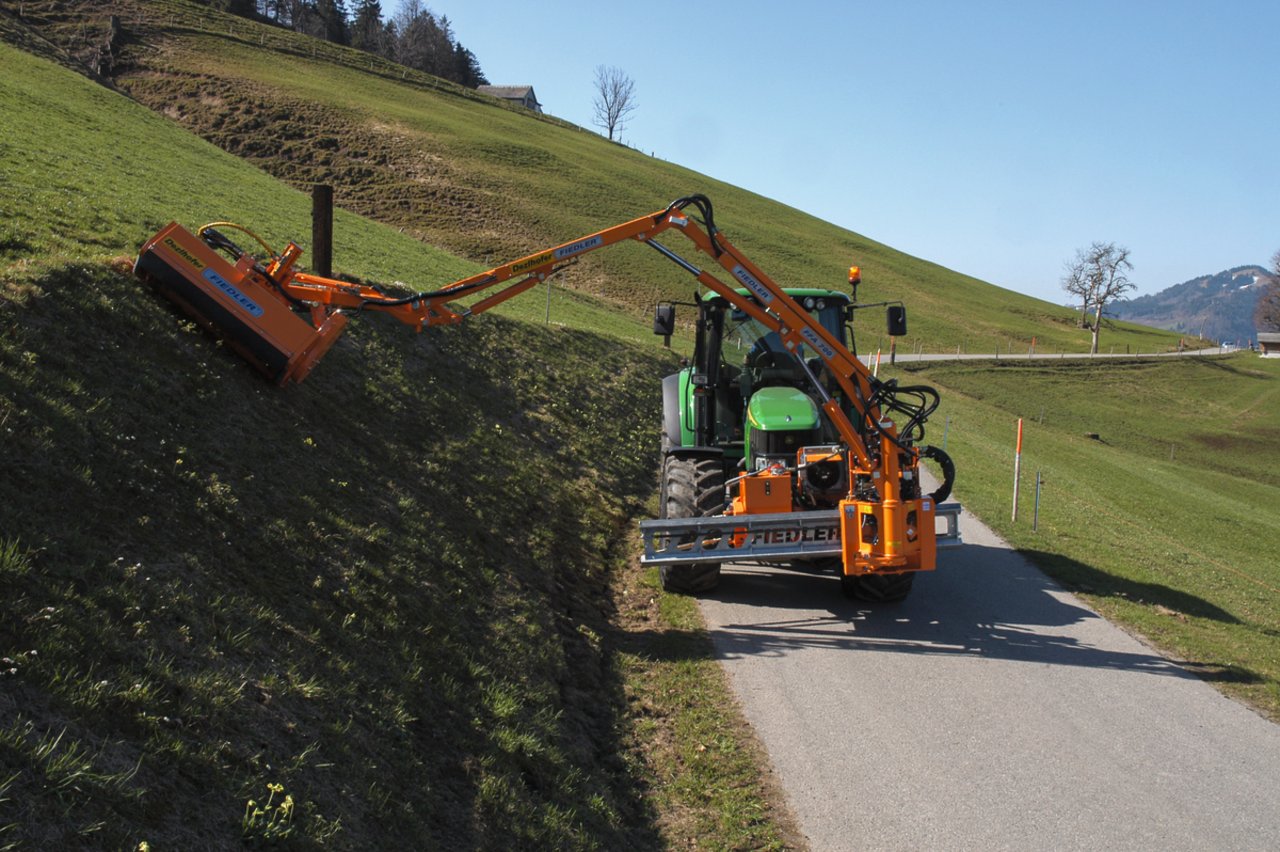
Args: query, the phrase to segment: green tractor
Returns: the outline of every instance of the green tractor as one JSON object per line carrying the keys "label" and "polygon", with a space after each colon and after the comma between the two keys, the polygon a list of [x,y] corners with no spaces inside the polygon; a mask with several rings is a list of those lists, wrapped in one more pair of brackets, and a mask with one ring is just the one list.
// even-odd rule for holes
{"label": "green tractor", "polygon": [[[661,442],[660,518],[700,518],[726,514],[738,486],[755,471],[791,469],[795,474],[786,505],[777,505],[776,512],[833,511],[850,490],[847,467],[840,452],[840,435],[821,407],[822,400],[839,393],[822,360],[804,344],[789,351],[776,334],[721,295],[698,298],[693,359],[663,381],[663,424]],[[834,290],[789,288],[784,291],[845,347],[853,352],[852,319],[856,306],[848,295]],[[865,600],[892,601],[904,599],[911,590],[915,571],[892,574],[842,575],[842,587],[847,596]],[[659,564],[662,587],[669,592],[698,593],[714,589],[720,578],[720,561]],[[654,333],[671,335],[675,321],[675,305],[666,302],[657,308]],[[841,557],[829,555],[811,559],[786,559],[793,567],[840,570]],[[889,307],[889,334],[905,334],[905,314],[900,306]],[[751,301],[747,290],[738,290],[738,295]]]}

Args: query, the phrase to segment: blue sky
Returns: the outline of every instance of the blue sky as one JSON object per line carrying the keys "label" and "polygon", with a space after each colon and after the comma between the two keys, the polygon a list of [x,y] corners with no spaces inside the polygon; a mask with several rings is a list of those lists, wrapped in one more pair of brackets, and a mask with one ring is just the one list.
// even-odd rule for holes
{"label": "blue sky", "polygon": [[[1092,240],[1114,241],[1131,249],[1138,295],[1249,262],[1267,265],[1280,244],[1280,57],[1266,52],[1280,32],[1280,2],[961,2],[737,2],[600,4],[549,0],[438,0],[427,7],[449,18],[459,41],[474,53],[494,84],[531,84],[548,113],[591,127],[595,66],[617,65],[635,80],[637,106],[623,133],[624,142],[646,152],[765,195],[902,250],[1004,287],[1060,303],[1067,300],[1059,285],[1063,264]],[[718,223],[733,235],[733,210],[721,209]],[[389,15],[399,4],[383,1]]]}

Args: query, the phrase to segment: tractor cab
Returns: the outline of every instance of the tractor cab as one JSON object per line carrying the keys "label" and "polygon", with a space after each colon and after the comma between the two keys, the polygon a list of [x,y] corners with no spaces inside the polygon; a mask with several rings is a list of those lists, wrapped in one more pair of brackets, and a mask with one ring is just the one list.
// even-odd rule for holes
{"label": "tractor cab", "polygon": [[[723,452],[726,474],[762,469],[778,462],[793,466],[800,447],[835,444],[839,435],[820,410],[821,395],[815,383],[822,383],[829,394],[836,389],[820,357],[804,343],[788,350],[777,333],[718,295],[699,299],[693,361],[665,382],[666,444],[668,448],[715,448]],[[851,311],[849,295],[825,289],[787,289],[788,293],[843,345],[849,347],[848,323]],[[657,321],[654,329],[661,333],[664,325]]]}

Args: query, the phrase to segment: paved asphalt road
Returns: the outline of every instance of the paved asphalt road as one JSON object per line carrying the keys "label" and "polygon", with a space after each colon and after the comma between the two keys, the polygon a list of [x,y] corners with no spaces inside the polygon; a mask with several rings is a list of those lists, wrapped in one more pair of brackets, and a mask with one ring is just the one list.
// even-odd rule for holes
{"label": "paved asphalt road", "polygon": [[1222,695],[1104,620],[1021,558],[967,513],[960,522],[966,545],[941,553],[939,571],[918,577],[912,597],[897,606],[862,605],[843,599],[836,577],[749,566],[727,566],[719,589],[701,601],[710,632],[748,719],[764,743],[812,849],[1014,850],[1280,850],[1280,728]]}
{"label": "paved asphalt road", "polygon": [[[996,352],[982,353],[969,353],[953,352],[916,354],[911,352],[898,352],[895,357],[897,362],[975,360],[1088,360],[1206,356],[1230,354],[1240,350],[1232,345],[1198,350],[1164,351],[1141,353],[1115,352],[1113,348],[1093,355],[1087,353],[1039,352],[1028,351],[1002,354]],[[869,365],[873,365],[877,354],[873,351],[859,356],[862,361]],[[891,359],[888,350],[882,350],[881,355],[882,365],[887,365]]]}

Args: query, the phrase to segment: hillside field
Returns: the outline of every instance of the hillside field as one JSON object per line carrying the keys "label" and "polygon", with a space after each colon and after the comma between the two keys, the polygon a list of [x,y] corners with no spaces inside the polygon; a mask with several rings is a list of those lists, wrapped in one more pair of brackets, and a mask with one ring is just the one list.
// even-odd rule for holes
{"label": "hillside field", "polygon": [[[360,317],[303,387],[276,390],[132,278],[127,265],[141,238],[172,216],[199,220],[216,206],[239,218],[268,210],[284,231],[305,226],[310,200],[144,109],[56,65],[0,43],[0,109],[6,170],[0,189],[0,424],[5,436],[0,486],[0,846],[205,848],[276,839],[299,847],[514,846],[658,848],[663,832],[700,832],[769,847],[780,819],[761,798],[761,774],[730,712],[692,722],[693,740],[654,765],[645,744],[688,715],[665,695],[630,697],[635,677],[662,674],[666,619],[633,614],[637,635],[620,632],[613,615],[612,578],[632,557],[631,524],[652,490],[655,450],[646,417],[672,356],[594,332],[492,316],[417,338],[395,323]],[[338,219],[347,271],[372,276],[456,277],[476,267],[382,226],[346,213]],[[729,703],[703,640],[684,639],[667,685],[695,682],[713,707]],[[725,781],[717,792],[687,780],[681,753],[701,741],[725,744],[696,758]],[[101,143],[103,139],[150,139],[153,153],[142,159]],[[241,189],[236,203],[188,177]],[[657,595],[643,582],[632,597]]]}
{"label": "hillside field", "polygon": [[[79,1],[73,14],[54,3],[27,3],[27,19],[68,51],[86,48],[110,10],[119,16],[122,34],[112,82],[131,97],[297,188],[321,182],[333,185],[338,204],[487,267],[658,210],[675,198],[702,192],[716,203],[717,223],[737,246],[785,286],[840,287],[854,262],[863,268],[865,301],[903,299],[910,308],[910,336],[898,343],[903,351],[1023,351],[1035,340],[1040,351],[1088,351],[1089,339],[1072,310],[998,288],[893,249],[864,236],[728,184],[608,141],[556,118],[511,108],[451,84],[392,65],[360,52],[310,40],[179,0]],[[642,326],[658,298],[690,299],[691,287],[682,271],[639,246],[625,246],[587,258],[561,276],[567,286],[594,295]],[[1104,345],[1146,352],[1177,346],[1176,334],[1123,324],[1103,337]],[[285,238],[310,233],[296,228],[281,234],[285,222],[264,210],[240,223]],[[231,201],[242,189],[200,177],[211,194]],[[427,284],[393,268],[399,259],[389,255],[389,278]],[[224,210],[203,210],[201,221],[231,217]],[[531,298],[512,310],[534,312],[540,307]],[[872,350],[878,341],[869,329],[861,346]],[[874,218],[859,225],[874,233]],[[339,266],[347,253],[334,251]]]}
{"label": "hillside field", "polygon": [[[977,281],[735,187],[384,62],[177,0],[0,5],[0,430],[0,847],[207,848],[278,842],[303,848],[669,848],[695,839],[712,848],[782,848],[802,844],[737,713],[690,600],[663,595],[637,564],[635,521],[654,512],[660,377],[672,371],[688,339],[666,352],[648,330],[654,301],[691,298],[688,277],[638,245],[592,255],[554,283],[462,325],[416,335],[384,317],[360,316],[304,385],[279,391],[136,282],[128,268],[141,243],[167,222],[240,221],[277,247],[310,234],[308,187],[319,180],[338,188],[335,259],[338,272],[419,291],[654,210],[691,191],[710,194],[725,234],[785,285],[840,286],[850,262],[864,266],[864,299],[904,299],[912,320],[903,351],[1087,351],[1073,312]],[[1277,368],[1240,354],[1229,358],[1042,364],[1004,360],[895,367],[944,391],[929,434],[958,460],[958,497],[1058,578],[1225,689],[1275,717],[1280,709],[1275,536]],[[122,47],[107,87],[76,72],[75,54],[100,36],[107,13],[121,17]],[[1006,523],[1012,420],[1028,421],[1022,518]],[[1103,335],[1103,349],[1171,350],[1178,336],[1125,324]],[[1047,479],[1039,531],[1029,531],[1026,474],[1040,469]],[[877,348],[879,328],[858,323],[862,349]]]}

